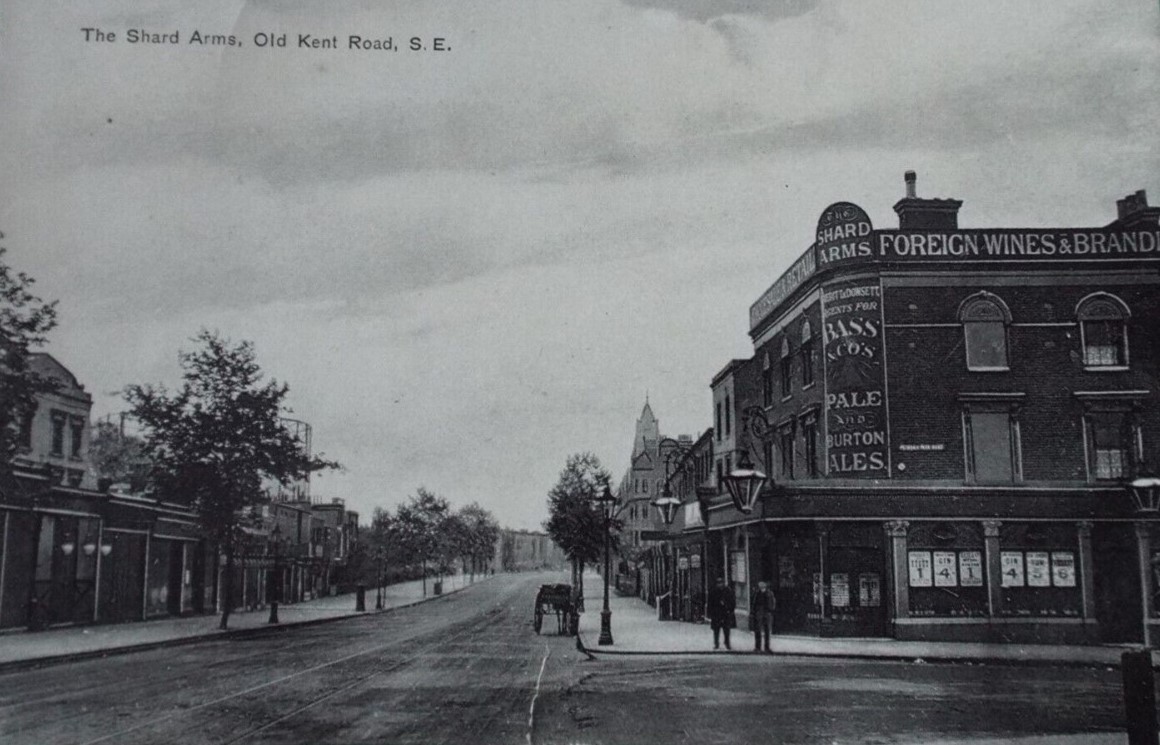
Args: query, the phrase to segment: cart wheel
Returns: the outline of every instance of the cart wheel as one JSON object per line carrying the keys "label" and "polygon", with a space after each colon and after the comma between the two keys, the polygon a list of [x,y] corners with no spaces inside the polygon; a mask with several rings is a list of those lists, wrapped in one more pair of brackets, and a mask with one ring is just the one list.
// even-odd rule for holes
{"label": "cart wheel", "polygon": [[536,633],[539,634],[541,631],[543,619],[543,615],[541,611],[537,610],[535,613],[533,625]]}

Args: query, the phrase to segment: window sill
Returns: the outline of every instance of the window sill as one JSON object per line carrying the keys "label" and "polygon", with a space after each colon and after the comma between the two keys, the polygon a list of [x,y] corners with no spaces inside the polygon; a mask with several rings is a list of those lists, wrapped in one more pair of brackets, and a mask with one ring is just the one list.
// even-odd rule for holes
{"label": "window sill", "polygon": [[803,385],[801,390],[806,391],[812,389],[816,386],[816,380],[815,382],[811,382]]}
{"label": "window sill", "polygon": [[974,367],[968,366],[968,372],[982,372],[986,373],[993,372],[1009,372],[1011,367],[1005,366],[997,366],[993,367],[983,366]]}
{"label": "window sill", "polygon": [[1126,365],[1084,365],[1084,371],[1087,372],[1099,373],[1120,372],[1125,372],[1130,370],[1130,367]]}
{"label": "window sill", "polygon": [[792,398],[792,394],[784,396],[780,399],[781,404],[791,400]]}

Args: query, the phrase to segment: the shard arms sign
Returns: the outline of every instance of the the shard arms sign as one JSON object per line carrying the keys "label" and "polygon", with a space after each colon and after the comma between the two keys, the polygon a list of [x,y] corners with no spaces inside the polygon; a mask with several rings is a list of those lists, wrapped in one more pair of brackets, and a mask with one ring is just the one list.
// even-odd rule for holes
{"label": "the shard arms sign", "polygon": [[[827,470],[830,475],[858,478],[883,478],[889,476],[889,449],[888,445],[881,286],[875,277],[826,284],[822,287],[823,347],[826,393],[825,397]],[[865,212],[855,205],[843,202],[828,207],[819,220],[815,245],[819,263],[828,265],[872,256],[871,223]]]}

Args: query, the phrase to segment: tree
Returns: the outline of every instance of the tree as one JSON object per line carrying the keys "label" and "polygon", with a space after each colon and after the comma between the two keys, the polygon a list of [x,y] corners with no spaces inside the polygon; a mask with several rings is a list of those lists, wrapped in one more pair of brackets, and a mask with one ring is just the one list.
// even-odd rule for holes
{"label": "tree", "polygon": [[320,470],[340,467],[337,463],[307,453],[303,444],[286,428],[280,418],[289,388],[273,379],[265,383],[251,342],[233,343],[205,329],[193,339],[201,346],[194,351],[179,354],[184,379],[181,388],[172,394],[162,386],[132,385],[124,392],[133,414],[144,430],[145,454],[152,462],[152,482],[156,491],[167,498],[188,503],[196,510],[206,535],[226,558],[220,628],[226,629],[231,609],[235,556],[243,541],[243,525],[255,520],[256,507],[269,500],[262,483],[270,479],[286,484]]}
{"label": "tree", "polygon": [[494,557],[495,548],[501,533],[499,525],[491,513],[475,502],[460,509],[459,518],[466,524],[468,539],[466,547],[466,555],[471,561],[471,574],[473,582],[476,571],[486,571],[488,562]]}
{"label": "tree", "polygon": [[419,487],[417,494],[411,497],[408,503],[398,506],[395,517],[396,541],[405,562],[413,564],[418,563],[422,568],[423,591],[426,596],[426,578],[427,562],[435,558],[439,547],[437,535],[438,527],[448,515],[450,506],[447,500],[427,490],[423,487]]}
{"label": "tree", "polygon": [[118,484],[126,484],[131,492],[140,492],[146,488],[151,464],[145,454],[145,442],[139,437],[125,434],[121,428],[110,421],[98,421],[90,439],[89,456],[98,478],[98,483]]}
{"label": "tree", "polygon": [[592,501],[610,483],[611,477],[594,454],[585,452],[569,456],[556,484],[548,494],[549,518],[544,526],[548,534],[564,553],[571,563],[573,582],[582,598],[582,578],[584,565],[598,561],[603,553],[605,534],[604,519]]}
{"label": "tree", "polygon": [[57,384],[53,379],[39,375],[30,368],[29,357],[32,350],[45,344],[48,334],[56,325],[56,302],[46,302],[30,292],[35,280],[26,274],[13,269],[4,261],[5,249],[0,246],[0,494],[10,494],[16,489],[12,469],[12,460],[21,444],[21,433],[36,408],[36,395],[54,391]]}

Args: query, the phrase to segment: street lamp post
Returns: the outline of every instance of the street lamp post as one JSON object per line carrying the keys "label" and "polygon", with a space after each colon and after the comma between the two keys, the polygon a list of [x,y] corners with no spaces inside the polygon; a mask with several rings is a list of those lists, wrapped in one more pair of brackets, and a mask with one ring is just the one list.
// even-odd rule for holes
{"label": "street lamp post", "polygon": [[383,610],[383,573],[384,551],[382,545],[376,547],[375,555],[377,571],[376,576],[376,610]]}
{"label": "street lamp post", "polygon": [[[1127,487],[1136,514],[1140,517],[1155,517],[1160,514],[1160,479],[1142,464],[1137,471],[1137,475]],[[1141,576],[1141,587],[1146,590],[1156,590],[1151,587],[1152,557],[1145,554],[1150,552],[1150,542],[1145,538],[1137,538]],[[1151,599],[1146,591],[1141,603],[1144,609],[1143,630],[1143,644],[1149,649],[1152,645],[1152,639],[1150,619]],[[1146,530],[1147,525],[1141,522],[1141,530]]]}
{"label": "street lamp post", "polygon": [[[614,644],[611,629],[610,591],[611,553],[611,530],[613,522],[620,513],[631,504],[648,500],[644,498],[627,500],[617,508],[618,500],[612,493],[609,486],[605,484],[602,490],[593,500],[601,511],[604,525],[604,566],[603,589],[603,606],[601,612],[601,629],[597,645],[606,646]],[[667,502],[664,496],[651,503],[659,508],[667,524],[670,524],[676,512],[675,502],[679,507],[679,500],[674,499],[670,492]]]}
{"label": "street lamp post", "polygon": [[268,624],[279,624],[278,608],[281,592],[281,574],[280,553],[281,535],[280,526],[276,523],[271,533],[272,548],[273,556],[272,585],[270,595],[270,612]]}

